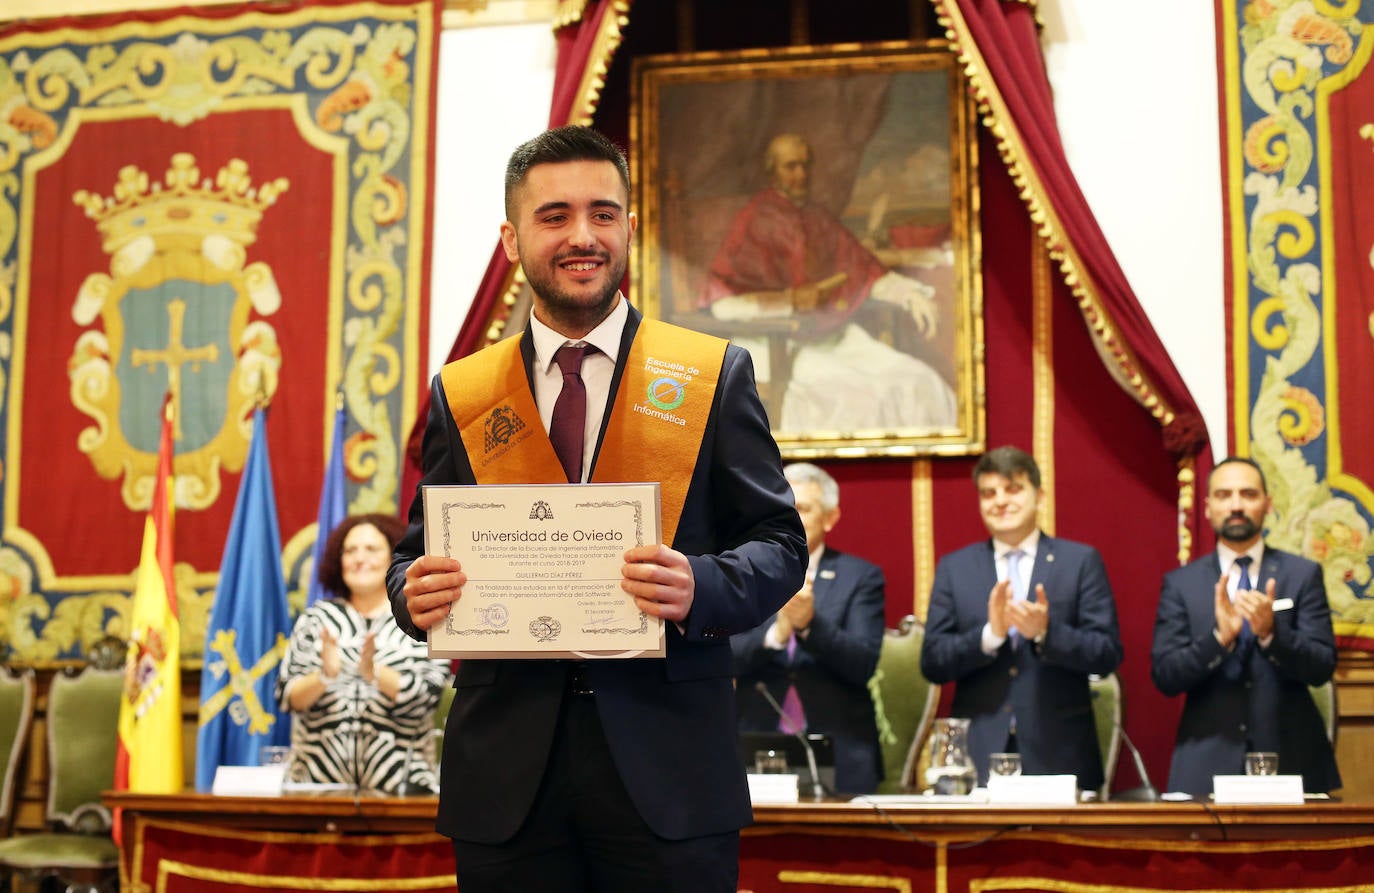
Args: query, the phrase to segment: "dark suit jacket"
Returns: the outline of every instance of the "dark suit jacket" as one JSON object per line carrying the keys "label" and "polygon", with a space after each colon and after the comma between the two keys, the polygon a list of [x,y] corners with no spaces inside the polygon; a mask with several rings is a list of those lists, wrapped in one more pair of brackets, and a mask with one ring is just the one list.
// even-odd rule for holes
{"label": "dark suit jacket", "polygon": [[997,581],[992,540],[979,542],[943,557],[938,565],[931,595],[921,662],[923,674],[935,683],[957,683],[950,715],[970,718],[969,744],[981,784],[987,782],[989,754],[1005,749],[1013,715],[1018,746],[1026,774],[1075,774],[1082,790],[1099,788],[1104,779],[1088,681],[1089,674],[1104,675],[1114,671],[1123,657],[1113,596],[1100,554],[1088,545],[1041,535],[1029,584],[1029,597],[1034,599],[1037,584],[1044,584],[1049,602],[1049,626],[1041,645],[1023,641],[1017,648],[1009,638],[994,655],[986,655],[980,646],[990,593]]}
{"label": "dark suit jacket", "polygon": [[[808,559],[804,535],[755,384],[747,352],[728,347],[673,547],[688,556],[695,580],[694,601],[683,630],[666,623],[666,659],[589,660],[587,670],[608,742],[625,789],[649,827],[662,838],[679,839],[735,830],[753,821],[744,772],[737,756],[730,634],[760,625],[800,588]],[[545,768],[568,673],[565,661],[463,660],[455,682],[457,693],[446,726],[437,830],[451,837],[481,843],[502,843],[517,831],[528,812]],[[473,484],[474,477],[440,380],[436,375],[424,439],[421,484]],[[412,504],[409,530],[397,546],[388,581],[394,615],[411,636],[425,638],[410,620],[403,593],[405,568],[424,551],[421,499]],[[613,401],[641,314],[631,308],[610,390]],[[526,333],[521,344],[527,371],[532,367],[533,343]]]}
{"label": "dark suit jacket", "polygon": [[735,658],[740,729],[755,731],[777,730],[780,718],[755,687],[761,680],[777,702],[782,703],[790,684],[795,686],[803,705],[809,731],[832,736],[835,754],[835,784],[838,791],[852,794],[873,792],[883,775],[873,704],[866,684],[876,668],[885,628],[885,588],[881,569],[868,561],[828,548],[823,551],[813,586],[815,613],[805,639],[799,637],[796,653],[790,664],[785,651],[765,647],[764,640],[772,621],[730,639]]}
{"label": "dark suit jacket", "polygon": [[1278,750],[1280,773],[1301,775],[1307,792],[1325,792],[1342,786],[1334,754],[1308,687],[1331,679],[1337,658],[1321,566],[1304,558],[1266,547],[1255,587],[1263,590],[1271,578],[1276,581],[1276,599],[1293,599],[1293,608],[1275,612],[1273,638],[1267,649],[1253,647],[1246,660],[1222,648],[1215,636],[1215,585],[1220,575],[1220,560],[1215,552],[1165,575],[1154,630],[1151,659],[1152,678],[1165,695],[1187,694],[1170,766],[1169,790],[1199,795],[1211,794],[1213,774],[1241,774],[1246,750]]}

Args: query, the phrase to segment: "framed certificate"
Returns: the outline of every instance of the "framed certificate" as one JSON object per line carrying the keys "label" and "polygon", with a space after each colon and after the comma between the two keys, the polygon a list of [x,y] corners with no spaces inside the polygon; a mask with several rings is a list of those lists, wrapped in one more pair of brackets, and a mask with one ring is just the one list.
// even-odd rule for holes
{"label": "framed certificate", "polygon": [[426,552],[459,559],[468,581],[445,621],[430,629],[429,655],[440,658],[623,658],[664,656],[663,620],[642,613],[621,586],[625,550],[660,541],[659,483],[617,484],[427,486],[422,489]]}

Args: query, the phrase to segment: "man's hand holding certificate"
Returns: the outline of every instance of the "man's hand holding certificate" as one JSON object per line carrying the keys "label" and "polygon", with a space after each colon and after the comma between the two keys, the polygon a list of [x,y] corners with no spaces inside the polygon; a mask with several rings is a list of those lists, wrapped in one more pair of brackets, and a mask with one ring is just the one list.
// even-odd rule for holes
{"label": "man's hand holding certificate", "polygon": [[692,579],[684,557],[660,544],[658,484],[424,487],[426,556],[415,562],[419,574],[454,568],[437,581],[448,588],[407,597],[416,624],[429,629],[432,657],[660,657],[664,655],[663,618],[680,621],[691,607]]}

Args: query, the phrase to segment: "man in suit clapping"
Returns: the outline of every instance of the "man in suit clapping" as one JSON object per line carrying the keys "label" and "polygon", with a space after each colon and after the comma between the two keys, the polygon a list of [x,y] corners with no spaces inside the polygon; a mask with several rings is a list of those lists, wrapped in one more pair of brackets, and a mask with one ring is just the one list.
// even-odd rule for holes
{"label": "man in suit clapping", "polygon": [[[831,736],[835,754],[835,788],[848,794],[872,793],[884,775],[872,701],[866,685],[877,664],[885,627],[885,589],[882,569],[870,562],[827,546],[824,538],[840,519],[839,488],[832,476],[810,463],[795,463],[784,467],[805,529],[810,559],[805,584],[771,621],[751,631],[731,636],[735,660],[740,729],[750,731],[818,732]],[[755,686],[761,681],[788,716],[782,720]]]}

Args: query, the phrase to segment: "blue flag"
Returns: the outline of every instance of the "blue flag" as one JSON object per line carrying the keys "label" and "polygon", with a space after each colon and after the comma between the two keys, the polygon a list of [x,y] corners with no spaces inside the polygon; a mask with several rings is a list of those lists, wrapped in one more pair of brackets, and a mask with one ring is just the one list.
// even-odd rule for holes
{"label": "blue flag", "polygon": [[280,664],[291,629],[264,412],[260,407],[254,415],[252,439],[221,564],[219,580],[207,628],[202,676],[196,771],[197,790],[210,791],[218,765],[258,765],[260,747],[290,744],[290,715],[277,710],[275,688]]}
{"label": "blue flag", "polygon": [[312,552],[312,566],[309,578],[305,606],[309,607],[326,595],[318,579],[318,570],[328,535],[345,517],[347,512],[343,452],[346,417],[347,413],[340,400],[340,405],[336,411],[330,456],[325,472],[320,494],[317,518],[317,535]]}

